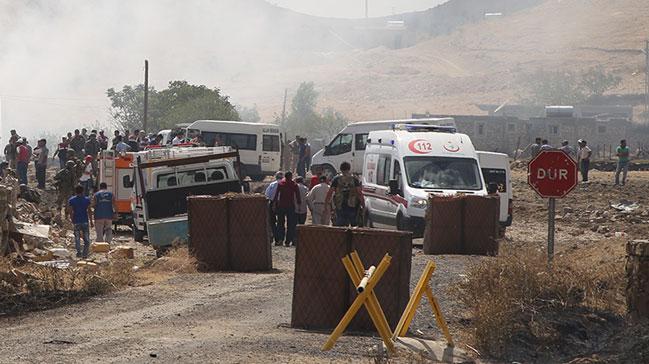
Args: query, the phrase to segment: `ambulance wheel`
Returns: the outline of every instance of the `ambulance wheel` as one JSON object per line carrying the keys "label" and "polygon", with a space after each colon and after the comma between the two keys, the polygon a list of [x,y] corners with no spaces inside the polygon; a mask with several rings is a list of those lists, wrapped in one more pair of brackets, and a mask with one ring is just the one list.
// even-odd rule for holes
{"label": "ambulance wheel", "polygon": [[133,227],[133,237],[136,242],[140,242],[140,243],[144,241],[145,233],[146,232],[142,231],[139,230],[135,227]]}
{"label": "ambulance wheel", "polygon": [[325,175],[330,182],[336,175],[337,174],[335,168],[328,164],[327,164],[323,166],[322,171],[323,175]]}

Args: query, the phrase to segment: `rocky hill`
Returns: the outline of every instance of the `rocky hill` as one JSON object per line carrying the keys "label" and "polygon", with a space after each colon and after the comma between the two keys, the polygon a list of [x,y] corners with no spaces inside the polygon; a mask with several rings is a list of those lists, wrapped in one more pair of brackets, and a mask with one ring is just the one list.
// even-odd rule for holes
{"label": "rocky hill", "polygon": [[612,2],[604,0],[547,0],[540,4],[498,19],[469,24],[461,27],[449,34],[423,41],[412,47],[397,50],[381,47],[365,50],[353,50],[323,54],[318,64],[303,63],[277,73],[273,94],[258,93],[256,101],[266,116],[280,109],[283,88],[295,89],[298,82],[305,80],[314,80],[322,95],[321,104],[336,107],[354,119],[365,119],[406,116],[413,112],[429,111],[435,113],[477,113],[476,103],[499,103],[516,100],[525,90],[526,85],[521,83],[521,77],[540,69],[582,69],[600,65],[624,78],[616,93],[642,93],[644,56],[638,51],[644,46],[644,39],[649,37],[649,24],[645,20],[649,14],[649,2],[641,0],[621,0]]}

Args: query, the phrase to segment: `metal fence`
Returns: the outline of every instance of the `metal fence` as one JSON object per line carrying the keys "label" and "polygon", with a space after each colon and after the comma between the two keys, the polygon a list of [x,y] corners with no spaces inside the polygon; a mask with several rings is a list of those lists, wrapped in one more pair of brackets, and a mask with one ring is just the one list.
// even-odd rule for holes
{"label": "metal fence", "polygon": [[[391,264],[375,291],[390,325],[395,327],[409,299],[409,295],[412,252],[412,234],[408,233],[374,229],[344,228],[300,225],[298,229],[298,241],[296,257],[292,309],[291,326],[296,328],[315,329],[331,329],[336,326],[355,298],[357,293],[347,274],[341,261],[344,256],[356,250],[367,268],[371,265],[377,265],[386,252],[392,256]],[[376,331],[369,316],[363,308],[350,325],[349,329],[355,331]]]}
{"label": "metal fence", "polygon": [[499,232],[499,198],[490,196],[469,196],[439,197],[433,197],[429,199],[429,207],[426,214],[426,227],[424,235],[424,253],[433,255],[442,254],[483,255],[497,255],[499,248],[498,236]]}
{"label": "metal fence", "polygon": [[272,269],[271,241],[269,231],[269,218],[266,198],[262,195],[227,194],[222,196],[188,196],[188,217],[189,245],[191,253],[198,259],[200,270],[216,271],[223,270],[246,271],[262,271]]}

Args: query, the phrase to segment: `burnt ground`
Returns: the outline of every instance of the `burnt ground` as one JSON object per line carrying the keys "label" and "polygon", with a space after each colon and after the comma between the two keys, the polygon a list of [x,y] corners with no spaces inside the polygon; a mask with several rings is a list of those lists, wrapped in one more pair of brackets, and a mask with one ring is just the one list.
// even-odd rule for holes
{"label": "burnt ground", "polygon": [[[369,349],[380,342],[379,338],[367,336],[344,336],[332,351],[323,353],[320,349],[328,334],[289,329],[293,278],[294,248],[273,247],[273,260],[276,271],[272,273],[215,273],[169,274],[150,279],[140,279],[136,285],[116,292],[92,298],[84,302],[17,316],[0,318],[0,331],[3,337],[0,349],[0,362],[150,362],[155,360],[165,362],[373,362],[376,356]],[[622,188],[613,188],[610,182],[612,173],[594,172],[592,184],[579,187],[565,200],[558,203],[557,234],[557,254],[571,256],[581,264],[598,264],[607,262],[624,265],[624,243],[629,239],[646,237],[649,229],[648,194],[649,172],[632,172],[629,186]],[[462,305],[453,288],[460,282],[471,265],[487,258],[458,256],[424,256],[420,249],[414,249],[411,284],[413,288],[427,261],[433,259],[438,267],[431,282],[459,347],[468,351],[466,344],[472,345],[471,313]],[[544,202],[525,186],[525,172],[514,170],[515,220],[502,244],[503,249],[535,248],[544,249],[547,230]],[[619,352],[635,345],[619,336],[624,328],[617,324],[607,335],[611,340],[605,343],[597,342],[571,354],[569,348],[557,361],[600,353],[609,358],[620,358]],[[440,336],[429,308],[424,305],[419,311],[411,327],[414,334],[435,338]],[[619,213],[608,205],[623,199],[633,200],[641,206],[636,211],[626,214]],[[151,256],[148,248],[138,247],[137,256]],[[122,244],[136,244],[122,237]],[[530,357],[528,352],[521,352],[521,357]],[[645,329],[633,329],[641,334]]]}

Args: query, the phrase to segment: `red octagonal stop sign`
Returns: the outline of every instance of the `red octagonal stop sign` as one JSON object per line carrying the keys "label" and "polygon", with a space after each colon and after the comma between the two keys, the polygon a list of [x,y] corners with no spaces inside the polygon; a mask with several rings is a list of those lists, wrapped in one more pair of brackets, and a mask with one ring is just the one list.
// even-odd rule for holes
{"label": "red octagonal stop sign", "polygon": [[576,162],[568,155],[562,151],[558,150],[543,150],[528,164],[528,183],[541,197],[548,198],[563,198],[578,184],[577,166]]}

